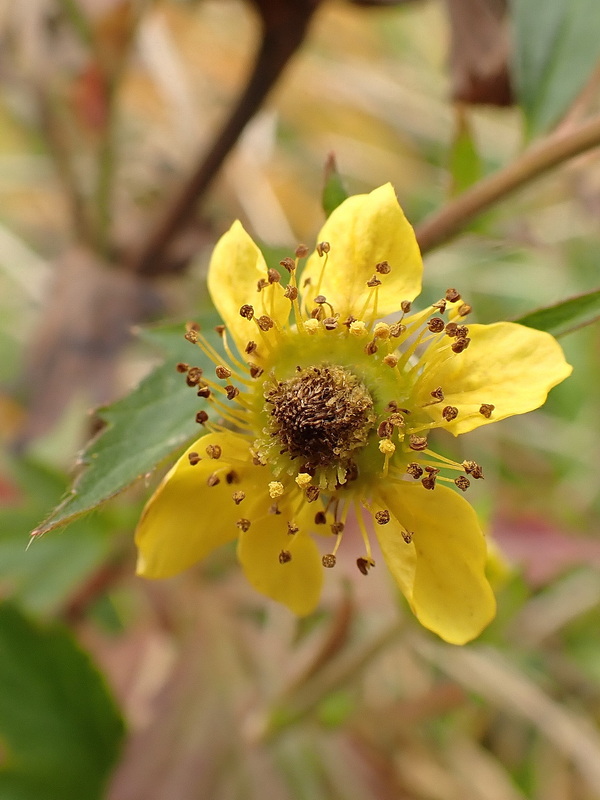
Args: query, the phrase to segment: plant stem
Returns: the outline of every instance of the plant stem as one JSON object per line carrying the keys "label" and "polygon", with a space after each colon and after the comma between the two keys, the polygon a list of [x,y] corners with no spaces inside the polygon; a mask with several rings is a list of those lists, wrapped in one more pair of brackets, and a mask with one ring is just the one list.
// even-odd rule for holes
{"label": "plant stem", "polygon": [[447,241],[462,230],[470,221],[513,192],[554,167],[584,152],[600,145],[600,116],[596,116],[566,133],[553,134],[527,150],[504,168],[478,182],[417,227],[416,234],[422,253],[429,252]]}

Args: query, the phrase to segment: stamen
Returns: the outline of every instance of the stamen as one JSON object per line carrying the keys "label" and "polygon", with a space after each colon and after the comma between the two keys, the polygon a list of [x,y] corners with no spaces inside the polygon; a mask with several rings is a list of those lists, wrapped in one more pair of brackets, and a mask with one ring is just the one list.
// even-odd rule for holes
{"label": "stamen", "polygon": [[200,462],[201,458],[197,452],[191,452],[188,454],[188,458],[190,465],[194,466]]}
{"label": "stamen", "polygon": [[492,404],[482,404],[479,409],[479,413],[487,419],[491,417],[493,410],[494,412],[495,406]]}
{"label": "stamen", "polygon": [[222,451],[221,447],[215,444],[211,444],[206,447],[206,452],[211,459],[217,460],[221,457]]}
{"label": "stamen", "polygon": [[242,519],[237,520],[236,525],[242,532],[247,532],[251,526],[251,521],[245,518],[240,518]]}
{"label": "stamen", "polygon": [[232,494],[232,500],[233,498],[235,504],[238,505],[244,500],[246,495],[243,491],[237,491]]}
{"label": "stamen", "polygon": [[279,555],[279,562],[280,564],[284,564],[289,563],[292,559],[292,555],[290,551],[288,550],[282,550]]}
{"label": "stamen", "polygon": [[278,481],[273,481],[268,484],[269,495],[273,499],[279,497],[284,494],[284,487],[282,483]]}
{"label": "stamen", "polygon": [[200,424],[204,425],[208,420],[208,415],[206,411],[202,410],[198,412],[197,412],[195,417],[195,421],[199,424]]}

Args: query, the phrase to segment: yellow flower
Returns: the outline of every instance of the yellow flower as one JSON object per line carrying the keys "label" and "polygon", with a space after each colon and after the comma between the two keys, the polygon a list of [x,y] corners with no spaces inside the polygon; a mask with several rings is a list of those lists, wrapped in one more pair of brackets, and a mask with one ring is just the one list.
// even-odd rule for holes
{"label": "yellow flower", "polygon": [[[453,288],[436,304],[412,314],[411,303],[420,291],[422,263],[415,237],[388,183],[369,194],[351,197],[334,211],[320,232],[319,243],[298,279],[299,265],[309,252],[303,245],[280,264],[290,276],[286,288],[238,221],[216,244],[207,280],[212,299],[226,324],[221,329],[224,358],[192,327],[185,336],[214,360],[215,375],[182,364],[188,383],[213,405],[210,415],[201,410],[196,419],[209,431],[195,442],[168,473],[145,508],[136,535],[139,574],[152,578],[168,577],[196,563],[215,548],[237,537],[239,560],[252,586],[303,616],[318,605],[325,567],[333,567],[349,514],[355,515],[365,545],[356,565],[366,575],[374,564],[369,537],[375,532],[388,567],[420,622],[449,642],[461,644],[478,635],[495,613],[495,599],[485,576],[486,543],[473,509],[461,494],[483,471],[474,461],[454,462],[430,450],[429,432],[440,427],[456,435],[542,405],[549,390],[572,372],[558,344],[550,335],[512,323],[465,325],[470,308]],[[312,533],[322,533],[334,543],[322,556]]]}

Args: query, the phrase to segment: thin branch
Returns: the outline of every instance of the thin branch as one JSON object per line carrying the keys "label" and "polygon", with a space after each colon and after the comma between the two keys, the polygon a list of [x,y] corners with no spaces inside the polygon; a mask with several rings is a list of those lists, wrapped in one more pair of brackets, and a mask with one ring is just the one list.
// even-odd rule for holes
{"label": "thin branch", "polygon": [[417,239],[423,253],[429,252],[447,241],[458,233],[473,219],[510,194],[556,166],[584,152],[600,145],[600,116],[596,116],[567,133],[553,134],[529,149],[511,163],[494,174],[480,181],[423,222],[416,230]]}
{"label": "thin branch", "polygon": [[262,37],[251,74],[233,110],[221,129],[215,136],[213,143],[156,225],[153,232],[140,250],[130,261],[130,270],[146,276],[158,275],[168,269],[168,251],[174,240],[186,227],[194,216],[196,205],[214,178],[248,122],[254,115],[277,80],[286,65],[303,41],[312,15],[319,0],[293,1],[280,5],[275,14],[271,12],[269,3],[257,3],[263,19]]}

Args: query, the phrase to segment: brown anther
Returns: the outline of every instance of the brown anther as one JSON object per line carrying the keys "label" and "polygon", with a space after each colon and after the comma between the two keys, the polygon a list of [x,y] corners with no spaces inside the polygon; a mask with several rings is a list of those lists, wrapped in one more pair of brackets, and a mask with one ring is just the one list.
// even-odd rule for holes
{"label": "brown anther", "polygon": [[184,338],[188,341],[194,344],[198,342],[199,338],[198,333],[194,330],[189,330],[184,334]]}
{"label": "brown anther", "polygon": [[486,419],[490,418],[495,408],[494,404],[487,404],[483,403],[479,409],[479,413],[485,417]]}
{"label": "brown anther", "polygon": [[260,367],[257,365],[248,363],[249,369],[249,371],[252,378],[257,378],[261,376],[263,374],[264,370]]}
{"label": "brown anther", "polygon": [[368,557],[359,557],[356,562],[358,568],[360,572],[364,575],[368,575],[370,568],[375,566],[375,563],[373,559]]}
{"label": "brown anther", "polygon": [[246,354],[250,354],[256,351],[257,347],[257,343],[251,340],[247,344],[245,348],[245,352]]}
{"label": "brown anther", "polygon": [[213,487],[219,484],[220,483],[220,479],[218,475],[216,473],[212,473],[207,479],[207,484],[209,487]]}
{"label": "brown anther", "polygon": [[479,479],[483,478],[483,474],[481,466],[475,462],[471,460],[462,461],[462,465],[466,473],[470,475],[475,479]]}
{"label": "brown anther", "polygon": [[469,480],[466,476],[462,475],[453,480],[455,484],[461,491],[465,492],[469,488],[470,484]]}
{"label": "brown anther", "polygon": [[407,466],[406,470],[408,474],[412,476],[413,478],[418,479],[422,477],[423,473],[423,468],[419,464],[415,462],[410,462]]}
{"label": "brown anther", "polygon": [[240,393],[240,389],[232,385],[226,385],[224,388],[226,392],[226,396],[228,400],[232,400],[236,398]]}
{"label": "brown anther", "polygon": [[455,419],[458,415],[458,408],[451,406],[446,406],[442,411],[442,416],[446,422],[450,422]]}
{"label": "brown anther", "polygon": [[315,486],[308,486],[305,491],[305,494],[308,502],[313,502],[318,499],[320,492],[319,487]]}
{"label": "brown anther", "polygon": [[384,260],[384,261],[377,263],[375,267],[377,273],[382,274],[389,274],[391,271],[391,267],[388,262]]}
{"label": "brown anther", "polygon": [[441,403],[444,399],[444,394],[443,390],[441,386],[438,386],[437,388],[430,393],[431,397],[435,400]]}
{"label": "brown anther", "polygon": [[261,457],[257,455],[253,455],[252,462],[254,466],[266,466],[266,464],[265,460]]}
{"label": "brown anther", "polygon": [[273,320],[267,315],[263,315],[257,319],[259,328],[263,331],[267,331],[273,328],[274,324]]}
{"label": "brown anther", "polygon": [[457,309],[459,316],[464,317],[471,313],[472,311],[472,306],[468,304],[464,303]]}
{"label": "brown anther", "polygon": [[198,388],[197,395],[197,396],[201,397],[205,399],[209,397],[210,397],[211,393],[210,388],[206,385],[202,385]]}
{"label": "brown anther", "polygon": [[289,521],[287,522],[288,534],[290,535],[294,535],[300,530],[298,525],[294,522],[293,521]]}
{"label": "brown anther", "polygon": [[226,473],[225,477],[226,483],[230,485],[236,483],[238,483],[240,480],[238,473],[235,472],[235,470],[230,470],[230,471]]}
{"label": "brown anther", "polygon": [[280,282],[281,276],[279,272],[273,268],[269,268],[267,273],[268,277],[268,283],[271,284]]}
{"label": "brown anther", "polygon": [[340,521],[339,521],[332,523],[330,527],[332,534],[337,535],[338,535],[343,532],[344,528],[344,523]]}
{"label": "brown anther", "polygon": [[314,522],[318,525],[326,524],[327,520],[327,519],[326,515],[324,511],[320,511],[315,514]]}
{"label": "brown anther", "polygon": [[430,332],[439,333],[443,331],[445,327],[445,323],[441,318],[437,317],[433,317],[428,321],[427,326]]}
{"label": "brown anther", "polygon": [[394,338],[400,337],[406,330],[406,326],[400,322],[396,322],[390,326],[390,336]]}
{"label": "brown anther", "polygon": [[399,357],[393,354],[387,354],[382,360],[386,365],[392,368],[396,367],[399,361]]}
{"label": "brown anther", "polygon": [[314,319],[320,320],[324,318],[325,313],[322,308],[321,306],[316,306],[311,312],[311,318]]}
{"label": "brown anther", "polygon": [[244,500],[246,495],[243,491],[237,491],[232,494],[232,498],[235,504],[238,505]]}
{"label": "brown anther", "polygon": [[211,444],[206,447],[206,452],[208,456],[212,459],[218,459],[221,457],[222,451],[221,447],[219,445]]}
{"label": "brown anther", "polygon": [[404,415],[398,412],[394,412],[389,416],[388,420],[393,426],[398,427],[402,427],[405,423]]}
{"label": "brown anther", "polygon": [[198,424],[205,424],[208,420],[208,414],[203,410],[202,410],[196,413],[195,420]]}
{"label": "brown anther", "polygon": [[454,353],[460,353],[467,349],[470,343],[470,338],[459,338],[451,345],[451,349],[452,349]]}
{"label": "brown anther", "polygon": [[431,475],[435,475],[439,474],[440,470],[439,468],[434,467],[430,466],[426,466],[425,468],[425,472]]}
{"label": "brown anther", "polygon": [[412,532],[407,531],[403,531],[402,534],[402,538],[404,539],[405,543],[409,544],[412,542],[414,533]]}
{"label": "brown anther", "polygon": [[421,437],[414,434],[411,434],[409,438],[409,446],[411,450],[418,451],[422,451],[426,449],[428,445],[427,437]]}
{"label": "brown anther", "polygon": [[226,330],[226,326],[222,324],[218,324],[220,325],[215,326],[215,330],[218,335],[222,337]]}
{"label": "brown anther", "polygon": [[201,458],[197,452],[192,452],[188,453],[188,458],[190,465],[194,466],[200,462]]}
{"label": "brown anther", "polygon": [[180,373],[185,373],[191,368],[188,364],[183,362],[179,362],[176,366],[176,370]]}
{"label": "brown anther", "polygon": [[239,518],[241,519],[237,520],[236,525],[241,531],[246,532],[248,531],[251,525],[251,521],[245,518]]}
{"label": "brown anther", "polygon": [[377,429],[377,434],[379,438],[390,438],[393,433],[394,427],[393,423],[389,420],[383,420],[379,425]]}
{"label": "brown anther", "polygon": [[373,275],[366,283],[366,284],[369,288],[373,288],[382,284],[381,280],[376,276],[378,275]]}
{"label": "brown anther", "polygon": [[284,564],[289,563],[292,559],[292,555],[290,551],[288,550],[282,550],[279,555],[279,562],[280,564]]}
{"label": "brown anther", "polygon": [[442,299],[431,305],[434,309],[435,307],[442,315],[445,311],[446,309],[446,299]]}
{"label": "brown anther", "polygon": [[296,267],[295,260],[290,257],[286,257],[279,262],[280,265],[286,269],[290,273],[294,271]]}
{"label": "brown anther", "polygon": [[445,333],[450,337],[455,337],[457,334],[458,327],[459,327],[457,323],[451,322],[449,322],[446,326]]}
{"label": "brown anther", "polygon": [[325,329],[331,331],[336,329],[338,325],[338,324],[337,320],[333,317],[329,317],[323,320],[323,325]]}
{"label": "brown anther", "polygon": [[266,287],[268,286],[268,282],[266,279],[262,278],[257,281],[257,291],[260,292]]}
{"label": "brown anther", "polygon": [[220,365],[215,368],[216,375],[220,379],[226,379],[230,377],[232,373],[230,369],[224,366]]}
{"label": "brown anther", "polygon": [[375,519],[377,524],[381,525],[388,524],[390,520],[390,512],[387,510],[381,510],[375,513]]}
{"label": "brown anther", "polygon": [[248,304],[245,304],[241,306],[239,313],[241,317],[251,320],[254,315],[254,307]]}
{"label": "brown anther", "polygon": [[314,298],[314,303],[318,305],[320,305],[326,303],[327,301],[326,297],[323,295],[319,295]]}
{"label": "brown anther", "polygon": [[403,313],[406,314],[410,312],[411,308],[411,301],[406,300],[401,302],[400,306]]}
{"label": "brown anther", "polygon": [[449,302],[456,302],[461,299],[460,293],[454,288],[450,288],[446,290],[445,299]]}
{"label": "brown anther", "polygon": [[436,479],[436,475],[432,474],[429,474],[422,478],[421,482],[424,488],[432,491],[435,487]]}
{"label": "brown anther", "polygon": [[307,256],[309,252],[309,248],[304,244],[299,244],[295,250],[295,254],[297,258],[303,258]]}
{"label": "brown anther", "polygon": [[392,400],[387,403],[387,404],[384,409],[384,411],[389,412],[394,412],[398,411],[398,405],[396,401]]}
{"label": "brown anther", "polygon": [[298,296],[298,290],[296,286],[288,285],[285,289],[284,296],[291,301],[295,301]]}
{"label": "brown anther", "polygon": [[195,386],[199,384],[201,380],[203,372],[201,368],[197,367],[191,367],[188,372],[186,380],[188,386]]}
{"label": "brown anther", "polygon": [[368,355],[373,355],[378,351],[378,347],[375,341],[376,340],[373,340],[367,344],[364,348],[364,352]]}
{"label": "brown anther", "polygon": [[336,563],[336,556],[333,554],[327,554],[322,556],[322,563],[323,567],[327,568],[331,568],[335,567]]}
{"label": "brown anther", "polygon": [[467,337],[469,333],[469,329],[467,326],[463,325],[459,325],[456,330],[456,337],[459,338],[465,338]]}
{"label": "brown anther", "polygon": [[319,242],[316,246],[316,251],[321,258],[324,254],[330,253],[330,245],[328,241]]}

